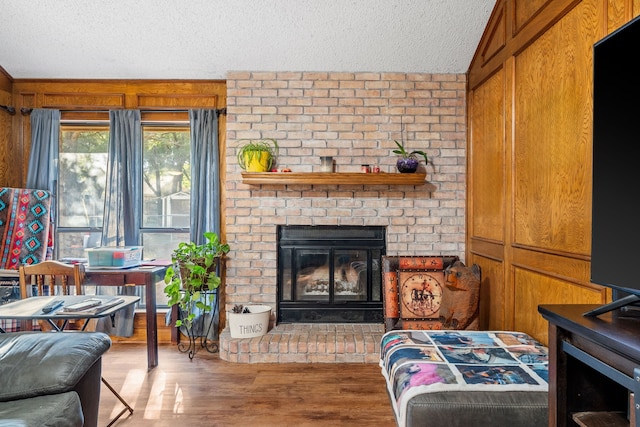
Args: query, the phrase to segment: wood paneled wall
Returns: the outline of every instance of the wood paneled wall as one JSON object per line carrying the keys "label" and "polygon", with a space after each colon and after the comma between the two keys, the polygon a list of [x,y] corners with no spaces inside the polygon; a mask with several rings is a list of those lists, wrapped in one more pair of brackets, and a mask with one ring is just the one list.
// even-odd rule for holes
{"label": "wood paneled wall", "polygon": [[[12,181],[3,179],[10,174],[10,167],[13,163],[12,158],[12,151],[9,144],[11,139],[11,133],[13,120],[14,116],[3,110],[0,110],[0,187],[5,186]],[[13,82],[11,78],[1,66],[0,69],[0,105],[13,107],[12,88]]]}
{"label": "wood paneled wall", "polygon": [[528,333],[547,343],[547,324],[536,311],[539,304],[568,303],[605,303],[611,299],[610,291],[589,282],[591,225],[592,108],[593,44],[640,13],[640,0],[498,0],[470,67],[468,83],[468,137],[467,262],[479,264],[482,269],[482,327],[490,329],[513,329]]}
{"label": "wood paneled wall", "polygon": [[[170,110],[196,108],[226,108],[226,82],[217,80],[173,81],[132,80],[16,80],[11,83],[10,99],[17,112],[11,122],[11,129],[5,131],[3,117],[0,115],[0,153],[0,186],[20,187],[25,185],[30,143],[29,116],[20,114],[20,108],[56,108],[62,110],[96,110],[105,111],[112,109]],[[226,116],[220,116],[220,133],[221,149],[225,148]],[[6,96],[0,80],[0,101]]]}

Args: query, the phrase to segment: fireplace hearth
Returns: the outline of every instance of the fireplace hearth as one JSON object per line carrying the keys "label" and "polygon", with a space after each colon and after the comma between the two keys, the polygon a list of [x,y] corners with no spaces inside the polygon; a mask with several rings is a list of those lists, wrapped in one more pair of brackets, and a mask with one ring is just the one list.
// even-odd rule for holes
{"label": "fireplace hearth", "polygon": [[376,226],[278,226],[278,300],[277,323],[383,323],[381,272],[381,257],[386,253],[385,228]]}

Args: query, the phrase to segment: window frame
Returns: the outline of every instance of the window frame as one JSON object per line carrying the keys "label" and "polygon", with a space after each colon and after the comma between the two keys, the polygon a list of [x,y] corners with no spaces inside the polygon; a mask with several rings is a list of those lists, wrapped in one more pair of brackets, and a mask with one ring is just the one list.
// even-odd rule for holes
{"label": "window frame", "polygon": [[[167,129],[176,128],[190,133],[190,125],[188,111],[142,111],[141,129],[144,145],[144,134],[147,129],[162,128]],[[62,145],[62,132],[69,128],[79,127],[94,128],[103,127],[108,133],[110,124],[108,112],[102,111],[61,111],[60,130],[61,134],[60,141],[60,154]],[[189,224],[182,227],[145,227],[143,218],[144,214],[144,197],[140,197],[140,204],[136,209],[140,225],[139,230],[140,240],[137,244],[141,244],[144,240],[144,234],[190,234],[191,213],[189,210]],[[56,220],[54,231],[54,242],[60,241],[60,235],[66,233],[102,233],[102,226],[75,227],[61,226]],[[54,258],[60,259],[60,246],[54,243]],[[56,182],[56,195],[60,194],[59,170],[57,171]],[[60,202],[56,206],[55,218],[60,218]],[[143,175],[143,166],[142,163],[139,167],[139,173]],[[143,194],[144,186],[137,190]],[[144,185],[144,181],[140,178],[140,182]],[[189,188],[189,196],[191,192]]]}

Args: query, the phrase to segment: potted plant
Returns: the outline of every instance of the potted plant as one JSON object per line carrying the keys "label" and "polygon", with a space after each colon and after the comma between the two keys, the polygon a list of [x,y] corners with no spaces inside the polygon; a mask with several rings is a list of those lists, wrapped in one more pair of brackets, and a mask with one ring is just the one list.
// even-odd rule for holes
{"label": "potted plant", "polygon": [[237,157],[240,167],[248,172],[261,172],[270,171],[275,162],[276,157],[278,153],[278,145],[276,140],[271,138],[265,138],[267,139],[255,140],[246,140],[240,147],[237,154]]}
{"label": "potted plant", "polygon": [[[168,298],[168,306],[176,305],[181,311],[182,319],[176,319],[176,327],[184,326],[190,328],[197,314],[211,312],[211,302],[214,295],[206,292],[217,289],[221,285],[221,280],[217,273],[218,261],[231,249],[227,243],[221,243],[217,234],[213,232],[204,232],[206,242],[202,244],[197,244],[193,242],[181,242],[172,253],[172,265],[168,267],[164,278],[165,286],[164,291]],[[203,298],[203,293],[210,298]]]}
{"label": "potted plant", "polygon": [[415,150],[410,152],[406,151],[403,144],[395,140],[394,141],[399,148],[392,151],[401,157],[397,161],[396,166],[399,172],[404,173],[412,173],[416,171],[420,162],[417,155],[423,156],[426,164],[428,164],[428,159],[427,154],[423,151]]}
{"label": "potted plant", "polygon": [[265,335],[268,331],[271,314],[271,307],[267,305],[259,304],[245,306],[241,305],[235,305],[232,310],[228,314],[229,326],[231,338],[248,338],[257,337]]}

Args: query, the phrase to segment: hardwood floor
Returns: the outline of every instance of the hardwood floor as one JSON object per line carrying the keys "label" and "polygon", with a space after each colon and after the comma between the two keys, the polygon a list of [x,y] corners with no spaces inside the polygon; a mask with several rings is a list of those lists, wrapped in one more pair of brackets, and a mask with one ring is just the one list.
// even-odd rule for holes
{"label": "hardwood floor", "polygon": [[[144,344],[115,343],[103,358],[103,376],[134,409],[134,414],[124,414],[113,426],[179,426],[249,426],[253,427],[286,426],[359,426],[394,427],[395,422],[379,366],[375,364],[349,364],[331,363],[251,364],[231,363],[200,349],[192,361],[172,345],[161,345],[159,349],[159,366],[147,373],[146,348]],[[106,426],[123,407],[113,394],[103,385],[101,391],[100,426]]]}

